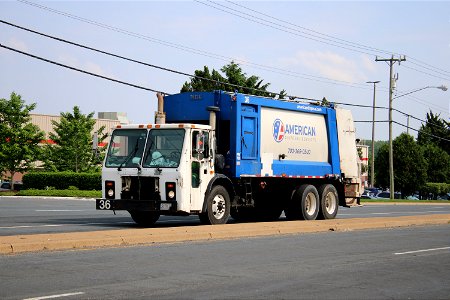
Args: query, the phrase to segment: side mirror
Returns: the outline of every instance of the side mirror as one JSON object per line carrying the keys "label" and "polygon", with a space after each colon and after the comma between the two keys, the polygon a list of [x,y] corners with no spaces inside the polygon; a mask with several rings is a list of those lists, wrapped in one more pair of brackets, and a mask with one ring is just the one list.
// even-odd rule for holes
{"label": "side mirror", "polygon": [[198,159],[203,159],[204,155],[205,147],[205,135],[204,135],[200,133],[196,137],[196,148],[195,150],[198,156]]}

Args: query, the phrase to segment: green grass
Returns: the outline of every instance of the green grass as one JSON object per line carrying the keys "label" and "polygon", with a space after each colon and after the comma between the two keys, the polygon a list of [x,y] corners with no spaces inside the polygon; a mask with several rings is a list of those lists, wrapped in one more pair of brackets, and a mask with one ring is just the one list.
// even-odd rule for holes
{"label": "green grass", "polygon": [[17,193],[18,192],[10,191],[1,191],[0,194],[0,196],[15,196]]}
{"label": "green grass", "polygon": [[20,196],[34,196],[55,197],[67,197],[90,198],[101,198],[101,191],[91,190],[42,190],[30,189],[28,190],[23,190],[16,193],[15,195]]}

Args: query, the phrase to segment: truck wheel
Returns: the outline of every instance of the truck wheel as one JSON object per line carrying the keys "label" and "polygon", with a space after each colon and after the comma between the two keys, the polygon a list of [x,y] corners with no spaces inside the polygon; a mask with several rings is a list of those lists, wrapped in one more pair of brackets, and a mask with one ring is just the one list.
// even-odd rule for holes
{"label": "truck wheel", "polygon": [[129,211],[130,214],[132,218],[139,226],[148,227],[154,225],[158,220],[160,216],[160,214],[155,212],[143,211]]}
{"label": "truck wheel", "polygon": [[337,190],[333,185],[329,184],[325,184],[320,186],[318,191],[320,198],[320,206],[318,218],[321,219],[334,219],[338,211],[338,204],[339,200]]}
{"label": "truck wheel", "polygon": [[286,217],[291,220],[300,220],[298,219],[307,220],[315,220],[319,212],[319,196],[316,188],[312,185],[303,184],[294,193],[290,202],[285,210]]}
{"label": "truck wheel", "polygon": [[[218,224],[226,224],[230,216],[230,200],[229,195],[227,191],[223,186],[218,185],[213,187],[211,191],[207,197],[206,202],[207,209],[205,221],[209,224],[213,225]],[[202,217],[199,218],[202,220]]]}

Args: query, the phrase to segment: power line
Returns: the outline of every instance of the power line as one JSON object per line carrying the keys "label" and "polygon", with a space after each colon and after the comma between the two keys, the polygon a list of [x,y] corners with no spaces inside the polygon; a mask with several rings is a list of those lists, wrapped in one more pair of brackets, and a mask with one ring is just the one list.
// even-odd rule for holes
{"label": "power line", "polygon": [[[336,38],[310,30],[307,31],[315,32],[313,34],[302,31],[276,23],[270,20],[264,19],[229,7],[215,1],[207,0],[211,5],[199,0],[193,0],[199,3],[238,17],[264,26],[288,33],[308,39],[337,47],[356,52],[371,55],[375,55],[373,53],[366,52],[361,50],[371,51],[372,51],[376,48],[366,46]],[[279,21],[281,20],[271,16],[267,15],[237,4],[230,2],[236,5],[240,6],[257,13]],[[306,28],[284,21],[280,21],[299,28],[304,29]],[[376,53],[392,54],[392,53],[378,49],[377,49]],[[253,18],[249,20],[247,17]],[[325,37],[318,36],[320,35]]]}
{"label": "power line", "polygon": [[414,131],[419,132],[422,134],[424,134],[432,137],[437,139],[445,141],[450,142],[450,139],[448,139],[431,134],[424,131],[421,131],[417,129],[413,128],[410,127],[401,123],[396,121],[391,121],[396,124],[410,129]]}
{"label": "power line", "polygon": [[430,109],[436,110],[443,113],[447,113],[446,108],[440,106],[425,100],[415,97],[411,95],[407,95],[409,96],[405,96],[405,98],[409,98],[412,101],[420,104]]}
{"label": "power line", "polygon": [[[358,107],[365,108],[373,108],[378,109],[389,110],[389,107],[380,106],[376,106],[374,107],[370,105],[356,104],[345,103],[339,102],[333,102],[333,103],[346,106]],[[393,108],[392,109],[392,110],[404,115],[404,116],[411,117],[411,118],[435,127],[440,127],[440,126],[422,119],[416,117],[406,113],[400,110]],[[373,122],[371,121],[354,121],[357,122],[364,123],[369,122]],[[374,121],[377,122],[384,123],[389,121]]]}
{"label": "power line", "polygon": [[[302,73],[297,72],[275,67],[272,67],[243,60],[229,57],[189,47],[155,38],[139,34],[119,28],[108,25],[77,16],[41,5],[27,0],[17,0],[18,2],[67,17],[106,29],[156,43],[169,47],[188,52],[224,61],[233,60],[241,64],[250,66],[259,69],[287,76],[291,76],[308,80],[330,84],[340,85],[363,89],[367,89],[363,83],[355,83]],[[315,34],[324,36],[334,40],[363,47],[377,53],[391,53],[399,55],[398,53],[372,47],[338,38],[296,25],[292,23],[284,21],[284,23],[315,33]],[[436,67],[409,56],[409,62],[423,68],[442,74],[442,72],[449,73],[450,72]],[[249,8],[245,8],[251,11],[281,21],[281,20]],[[443,79],[442,77],[436,76],[416,69],[410,68],[423,74]],[[244,7],[245,6],[228,1],[238,6]],[[262,18],[255,17],[258,21]],[[371,52],[365,54],[373,55]],[[439,70],[434,71],[433,69]],[[415,61],[415,63],[410,61]]]}
{"label": "power line", "polygon": [[[450,71],[445,70],[441,68],[436,67],[424,62],[409,56],[410,57],[408,57],[411,63],[416,65],[421,66],[423,67],[424,65],[430,68],[430,70],[432,70],[434,69],[447,74],[450,74]],[[415,60],[416,63],[414,63]],[[411,62],[412,60],[413,62]],[[435,70],[434,72],[436,72]]]}
{"label": "power line", "polygon": [[418,70],[418,69],[406,66],[403,65],[403,67],[420,73],[436,78],[448,81],[450,80],[450,77],[445,77],[434,75],[424,71]]}
{"label": "power line", "polygon": [[[269,20],[234,9],[214,1],[207,0],[210,4],[197,0],[194,1],[202,4],[249,21],[260,24],[264,26],[269,27],[292,34],[308,39],[352,51],[372,55],[376,53],[391,54],[401,56],[402,54],[373,47],[368,46],[338,38],[331,35],[324,34],[275,17],[227,0],[225,1],[227,2],[263,16],[271,19]],[[441,75],[447,76],[450,72],[423,62],[417,59],[410,57],[412,64]],[[301,29],[299,30],[276,23],[270,20],[274,20]],[[433,77],[442,78],[413,68],[410,68],[416,71]],[[347,47],[352,47],[357,49],[350,49]],[[313,33],[304,32],[305,30],[311,32]],[[365,50],[366,51],[355,50],[360,49]],[[249,20],[247,17],[253,18]],[[445,80],[449,80],[447,77]]]}
{"label": "power line", "polygon": [[[0,22],[9,25],[40,35],[66,43],[100,53],[118,58],[128,61],[140,64],[185,76],[210,81],[217,84],[222,84],[245,89],[249,89],[267,93],[280,95],[276,93],[264,90],[256,89],[220,81],[202,77],[150,64],[140,61],[118,55],[79,44],[70,41],[55,37],[13,24],[2,20]],[[89,75],[97,77],[129,86],[154,92],[158,92],[169,95],[169,93],[160,91],[153,89],[144,87],[97,74],[73,67],[47,59],[16,49],[0,44],[0,47],[40,60]],[[355,104],[339,102],[332,102],[336,104],[354,107],[383,109],[387,111],[388,107],[380,106],[375,106],[359,104]],[[297,96],[289,96],[291,99],[279,99],[280,101],[291,102],[299,102],[292,99],[293,97],[294,98],[312,102],[319,102],[322,100]],[[439,126],[403,112],[397,109],[392,109],[395,111],[409,117],[430,125],[439,127]],[[378,123],[383,121],[374,121]]]}
{"label": "power line", "polygon": [[[204,80],[219,84],[230,86],[232,87],[245,89],[259,92],[275,94],[276,95],[281,95],[278,93],[274,93],[261,89],[253,88],[225,82],[204,77],[190,74],[175,70],[167,68],[144,62],[129,58],[102,50],[101,50],[84,45],[67,40],[46,34],[17,25],[7,22],[3,20],[0,20],[0,23],[15,27],[19,29],[23,30],[39,35],[65,43],[82,48],[113,57],[132,62],[154,68],[173,73],[185,76]],[[285,95],[288,97],[302,99],[308,99],[302,97]],[[310,99],[313,101],[318,101],[315,99]]]}
{"label": "power line", "polygon": [[351,82],[307,74],[288,70],[276,67],[273,67],[244,60],[230,57],[190,47],[147,36],[109,25],[84,18],[48,7],[40,4],[25,0],[16,0],[19,2],[28,5],[73,19],[93,25],[98,27],[116,32],[162,45],[187,52],[228,62],[232,60],[251,67],[283,75],[329,84],[339,85],[363,89],[368,89],[364,83],[359,83]]}
{"label": "power line", "polygon": [[19,53],[30,57],[56,65],[79,72],[111,81],[132,87],[149,91],[159,93],[170,95],[170,94],[164,92],[149,88],[130,83],[123,81],[100,75],[87,71],[73,67],[60,63],[51,60],[38,56],[22,51],[13,48],[0,44],[0,47],[3,48],[7,49],[11,51]]}
{"label": "power line", "polygon": [[326,34],[295,24],[275,17],[258,11],[232,1],[226,0],[225,1],[234,5],[245,9],[258,14],[275,20],[295,27],[304,30],[311,32],[314,34],[335,40],[339,42],[342,42],[346,44],[351,46],[353,44],[369,50],[373,50],[379,52],[383,52],[387,54],[390,54],[391,52],[368,46],[366,46],[362,44],[353,42]]}
{"label": "power line", "polygon": [[[450,139],[448,139],[431,134],[424,131],[421,131],[417,129],[413,128],[409,126],[396,121],[392,121],[392,122],[396,124],[420,133],[423,134],[430,136],[437,139],[450,142]],[[358,123],[371,123],[374,121],[370,120],[356,120],[353,122]],[[389,123],[390,121],[388,120],[382,120],[378,121],[375,121],[375,123]]]}

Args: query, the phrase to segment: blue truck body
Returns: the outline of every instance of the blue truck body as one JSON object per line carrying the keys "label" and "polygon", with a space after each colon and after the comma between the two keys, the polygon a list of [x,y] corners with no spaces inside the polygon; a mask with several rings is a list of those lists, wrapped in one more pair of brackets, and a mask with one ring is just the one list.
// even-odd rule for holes
{"label": "blue truck body", "polygon": [[[166,122],[171,123],[187,123],[208,124],[209,114],[206,108],[210,106],[215,106],[221,108],[217,115],[218,126],[217,133],[218,147],[226,156],[228,167],[226,175],[235,178],[253,176],[269,176],[263,172],[263,162],[261,158],[261,143],[263,135],[269,135],[276,138],[277,132],[277,126],[272,126],[271,132],[263,131],[261,111],[265,108],[291,112],[299,112],[323,116],[326,127],[328,160],[324,161],[306,161],[295,159],[290,159],[288,154],[285,159],[273,159],[271,167],[273,171],[270,176],[277,177],[299,177],[316,176],[320,177],[337,176],[341,174],[335,109],[316,105],[276,100],[269,98],[217,91],[218,92],[194,92],[182,93],[165,97]],[[301,131],[301,126],[291,125],[290,129],[286,127],[285,132],[290,131],[294,135]],[[310,135],[315,134],[314,130],[310,131]],[[303,120],[298,119],[298,124]]]}

